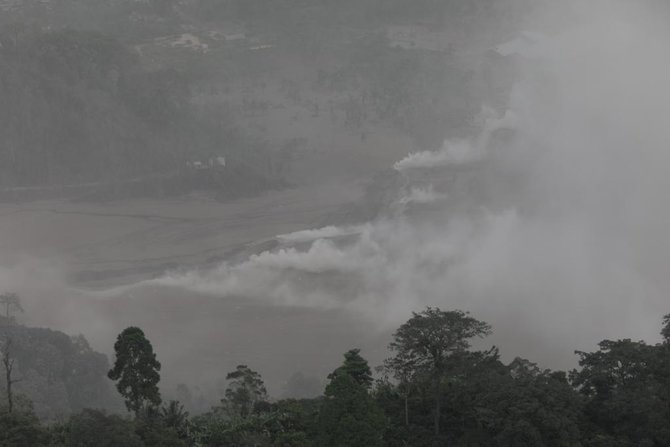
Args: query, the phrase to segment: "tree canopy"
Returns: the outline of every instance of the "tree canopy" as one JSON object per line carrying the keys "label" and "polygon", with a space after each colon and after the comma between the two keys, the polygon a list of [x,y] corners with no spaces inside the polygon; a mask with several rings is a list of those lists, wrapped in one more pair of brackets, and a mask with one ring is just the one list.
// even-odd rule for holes
{"label": "tree canopy", "polygon": [[115,363],[108,373],[108,377],[112,380],[117,381],[116,387],[120,394],[124,397],[127,409],[137,415],[147,406],[157,407],[161,402],[160,393],[158,387],[161,365],[156,358],[152,345],[139,327],[129,327],[120,333],[114,346],[116,358]]}
{"label": "tree canopy", "polygon": [[318,444],[325,447],[383,447],[383,434],[386,424],[386,419],[382,411],[368,393],[368,387],[369,367],[366,374],[367,363],[359,354],[358,348],[346,352],[344,364],[329,376],[330,381],[325,390],[325,400],[319,414],[318,427]]}
{"label": "tree canopy", "polygon": [[[172,401],[159,408],[158,365],[151,345],[139,328],[128,328],[120,334],[114,348],[118,356],[110,374],[127,387],[119,388],[135,418],[123,417],[97,410],[79,410],[67,418],[48,425],[41,425],[24,395],[16,396],[20,403],[12,413],[0,408],[0,444],[10,446],[30,445],[56,447],[96,444],[155,447],[220,446],[253,447],[382,447],[431,447],[437,445],[471,446],[622,447],[662,447],[670,445],[670,352],[667,341],[655,345],[627,339],[602,341],[594,352],[577,351],[579,367],[569,373],[544,369],[529,360],[518,357],[506,364],[501,361],[498,349],[472,350],[470,339],[490,333],[490,326],[462,312],[430,308],[415,314],[395,332],[391,347],[392,357],[386,360],[382,376],[373,381],[371,369],[357,348],[346,352],[341,365],[328,375],[329,381],[321,397],[306,399],[270,400],[260,374],[243,364],[225,376],[230,382],[221,405],[191,417],[180,402]],[[13,323],[5,327],[17,342],[17,365],[22,375],[35,367],[23,353],[26,327]],[[90,349],[84,339],[73,338],[71,343],[84,353]],[[188,400],[190,394],[182,384],[180,395]],[[667,317],[662,320],[662,331],[667,330]]]}
{"label": "tree canopy", "polygon": [[445,311],[429,307],[425,310],[415,314],[394,333],[389,348],[396,355],[386,363],[401,377],[411,376],[431,383],[435,403],[434,414],[434,435],[440,437],[441,403],[441,387],[448,373],[455,374],[459,366],[460,358],[470,346],[470,339],[490,335],[491,327],[486,323],[478,320],[461,311]]}
{"label": "tree canopy", "polygon": [[267,392],[261,376],[259,373],[251,369],[246,365],[237,365],[236,370],[226,374],[226,379],[231,382],[225,392],[225,398],[223,402],[227,405],[232,413],[236,416],[244,419],[250,416],[257,405],[267,400]]}
{"label": "tree canopy", "polygon": [[344,363],[328,376],[329,379],[333,379],[340,374],[346,374],[352,377],[355,382],[367,389],[372,385],[373,381],[372,373],[367,361],[360,354],[360,349],[356,348],[348,351],[344,354]]}

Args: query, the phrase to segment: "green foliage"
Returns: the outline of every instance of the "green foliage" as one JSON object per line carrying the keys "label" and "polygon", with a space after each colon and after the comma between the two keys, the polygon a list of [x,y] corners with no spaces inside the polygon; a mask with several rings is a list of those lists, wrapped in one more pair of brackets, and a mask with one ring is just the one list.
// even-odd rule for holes
{"label": "green foliage", "polygon": [[304,432],[292,432],[288,433],[283,433],[278,436],[274,444],[274,447],[307,447],[310,445],[309,440],[307,436]]}
{"label": "green foliage", "polygon": [[460,360],[470,346],[469,340],[475,337],[483,337],[491,333],[491,327],[486,323],[473,318],[463,311],[443,311],[429,307],[421,313],[413,313],[412,317],[393,334],[394,341],[388,346],[396,355],[387,361],[387,367],[391,369],[399,379],[406,382],[410,377],[430,384],[434,398],[434,432],[436,439],[440,437],[441,405],[441,393],[443,382],[448,375],[454,376],[458,371]]}
{"label": "green foliage", "polygon": [[383,446],[383,435],[386,424],[386,419],[382,411],[368,393],[365,387],[356,381],[351,375],[344,373],[335,374],[325,391],[326,397],[320,411],[318,421],[318,445],[325,447],[368,447]]}
{"label": "green foliage", "polygon": [[[413,313],[412,318],[398,329],[393,335],[394,341],[389,345],[389,349],[396,353],[395,360],[400,361],[399,365],[406,365],[420,371],[425,371],[432,375],[439,375],[448,370],[450,366],[449,361],[451,357],[464,352],[470,347],[469,340],[475,337],[483,337],[490,334],[491,328],[488,324],[470,317],[467,313],[460,311],[442,311],[437,308],[430,307],[420,313]],[[393,360],[392,365],[397,364]]]}
{"label": "green foliage", "polygon": [[35,447],[47,446],[49,438],[48,432],[44,428],[40,426],[39,421],[32,413],[28,412],[15,411],[11,413],[4,411],[0,411],[0,446],[7,447],[24,447],[28,446]]}
{"label": "green foliage", "polygon": [[579,352],[581,370],[572,372],[570,376],[573,384],[587,399],[584,415],[586,419],[586,429],[589,440],[593,445],[599,445],[601,439],[608,439],[619,445],[644,445],[655,446],[670,445],[670,386],[670,352],[665,345],[651,346],[644,343],[626,339],[617,341],[605,340],[599,344],[599,351],[591,353]]}
{"label": "green foliage", "polygon": [[304,399],[300,400],[292,399],[288,399],[279,401],[273,405],[273,411],[277,416],[277,420],[279,423],[274,431],[274,445],[278,446],[282,445],[286,447],[296,447],[311,446],[316,428],[316,420],[321,402],[321,399]]}
{"label": "green foliage", "polygon": [[[452,396],[448,396],[448,412],[453,414],[460,411],[463,430],[455,433],[460,442],[476,440],[485,444],[519,446],[579,446],[581,441],[580,424],[582,401],[569,385],[564,375],[541,370],[528,361],[517,359],[506,367],[499,362],[497,355],[470,359],[467,380],[453,385],[450,389]],[[447,419],[448,426],[453,423]]]}
{"label": "green foliage", "polygon": [[[433,415],[429,398],[434,390],[429,382],[413,382],[413,391],[409,396],[405,394],[403,388],[388,382],[382,382],[375,392],[375,399],[385,411],[391,422],[385,436],[386,446],[432,446],[437,442],[441,445],[470,446],[489,445],[512,446],[579,446],[581,441],[580,425],[582,414],[582,400],[567,382],[564,374],[541,371],[536,365],[518,358],[507,367],[499,361],[497,350],[464,353],[460,355],[458,371],[451,374],[443,381],[440,391],[442,432],[437,438],[433,432]],[[407,409],[410,417],[405,419]]]}
{"label": "green foliage", "polygon": [[96,410],[87,409],[77,414],[72,415],[67,422],[51,427],[51,446],[68,447],[98,446],[105,447],[119,446],[138,447],[185,447],[191,444],[187,443],[188,435],[185,431],[179,434],[179,430],[188,425],[187,416],[178,405],[158,410],[151,408],[146,408],[133,420]]}
{"label": "green foliage", "polygon": [[[371,370],[357,348],[345,353],[343,364],[330,374],[323,398],[269,402],[261,376],[244,364],[226,376],[230,383],[224,405],[192,419],[177,400],[159,408],[151,398],[157,395],[158,365],[149,342],[139,328],[129,328],[120,334],[115,347],[117,355],[116,369],[143,384],[133,396],[141,396],[139,404],[131,402],[129,408],[139,408],[134,420],[87,409],[45,429],[27,406],[22,404],[12,413],[0,412],[0,445],[69,447],[95,445],[107,446],[198,447],[375,447],[426,447],[438,445],[468,446],[625,447],[661,447],[670,445],[670,350],[667,343],[653,345],[629,340],[601,341],[598,352],[578,352],[580,369],[567,374],[543,369],[528,360],[516,358],[507,366],[500,361],[498,350],[470,351],[469,339],[490,333],[490,327],[460,311],[446,312],[430,308],[414,315],[396,331],[391,345],[395,356],[387,360],[384,375],[370,391]],[[5,327],[15,339],[26,328],[12,324]],[[84,351],[90,349],[83,338],[68,342]],[[184,385],[181,394],[189,396]],[[434,431],[438,420],[440,432]]]}
{"label": "green foliage", "polygon": [[348,351],[344,354],[345,359],[343,365],[339,367],[327,377],[331,380],[340,374],[346,374],[352,377],[355,382],[367,389],[372,385],[373,381],[370,368],[367,361],[360,354],[360,349],[356,348]]}
{"label": "green foliage", "polygon": [[94,446],[105,447],[125,446],[130,447],[143,447],[142,439],[135,433],[135,427],[133,422],[116,415],[108,415],[101,411],[87,409],[78,414],[73,415],[65,426],[64,437],[64,447]]}
{"label": "green foliage", "polygon": [[250,447],[255,446],[271,446],[270,438],[267,426],[272,423],[272,419],[266,415],[253,415],[243,420],[231,420],[225,417],[219,412],[213,412],[194,418],[194,429],[193,436],[198,445],[209,446],[207,447],[230,446]]}
{"label": "green foliage", "polygon": [[236,370],[227,374],[226,379],[231,381],[225,392],[225,399],[222,401],[234,417],[238,417],[242,419],[248,418],[256,408],[260,404],[267,401],[267,392],[260,374],[252,370],[246,365],[238,365]]}
{"label": "green foliage", "polygon": [[120,394],[124,397],[127,409],[138,415],[146,406],[153,407],[160,405],[161,401],[160,393],[157,385],[160,380],[159,372],[162,367],[157,360],[150,341],[146,338],[142,330],[136,327],[129,327],[120,333],[114,346],[116,360],[113,367],[108,373],[109,378],[118,382],[116,386]]}
{"label": "green foliage", "polygon": [[297,400],[289,399],[266,405],[262,411],[258,411],[244,419],[232,418],[224,411],[213,411],[193,418],[191,434],[192,441],[198,445],[209,446],[272,446],[299,447],[312,445],[315,416],[318,410],[318,400]]}
{"label": "green foliage", "polygon": [[174,430],[181,439],[186,439],[189,434],[190,425],[189,418],[189,413],[184,408],[184,406],[177,401],[171,400],[167,406],[163,406],[160,410],[160,416],[163,423],[166,427]]}
{"label": "green foliage", "polygon": [[160,409],[150,406],[144,407],[135,420],[136,428],[136,432],[142,440],[144,446],[149,447],[186,447],[188,436],[188,422],[186,419],[187,415],[179,404],[173,401],[168,407],[164,407]]}

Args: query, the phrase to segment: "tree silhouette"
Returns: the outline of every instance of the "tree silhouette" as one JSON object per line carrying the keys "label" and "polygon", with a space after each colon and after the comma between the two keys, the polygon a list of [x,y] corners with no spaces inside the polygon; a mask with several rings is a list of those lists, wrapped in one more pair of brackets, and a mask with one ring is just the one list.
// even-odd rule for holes
{"label": "tree silhouette", "polygon": [[467,313],[460,311],[443,311],[438,308],[429,307],[421,313],[413,313],[412,317],[393,334],[394,341],[388,346],[390,350],[396,353],[395,357],[389,360],[386,364],[399,366],[398,374],[406,376],[408,375],[425,377],[431,383],[434,400],[434,433],[437,439],[440,435],[441,389],[442,382],[449,369],[454,366],[456,358],[470,347],[469,339],[488,335],[491,331],[490,325],[471,317]]}
{"label": "tree silhouette", "polygon": [[236,370],[227,374],[226,379],[232,381],[225,392],[225,397],[224,402],[228,404],[235,415],[244,419],[251,415],[256,405],[267,400],[267,392],[261,376],[258,372],[252,370],[246,365],[238,365]]}
{"label": "tree silhouette", "polygon": [[151,344],[139,327],[129,327],[118,336],[114,347],[116,358],[114,366],[108,373],[109,378],[118,382],[115,387],[124,398],[127,409],[134,412],[137,416],[145,406],[154,407],[160,405],[161,401],[160,393],[157,385],[160,380],[159,372],[162,365],[157,361]]}
{"label": "tree silhouette", "polygon": [[329,376],[331,380],[325,391],[325,400],[320,410],[318,418],[318,445],[323,447],[358,446],[375,447],[384,445],[383,436],[386,425],[385,417],[383,412],[369,394],[365,382],[361,383],[346,369],[346,363]]}
{"label": "tree silhouette", "polygon": [[360,349],[356,348],[348,351],[344,354],[345,359],[343,364],[327,377],[332,380],[337,374],[345,373],[349,375],[359,384],[363,386],[367,389],[372,385],[373,380],[368,362],[360,354]]}
{"label": "tree silhouette", "polygon": [[2,362],[5,374],[5,383],[8,408],[8,412],[12,414],[14,401],[13,400],[13,394],[12,385],[21,380],[12,377],[16,360],[12,351],[13,343],[13,338],[7,334],[3,341],[2,346],[0,351],[2,355]]}

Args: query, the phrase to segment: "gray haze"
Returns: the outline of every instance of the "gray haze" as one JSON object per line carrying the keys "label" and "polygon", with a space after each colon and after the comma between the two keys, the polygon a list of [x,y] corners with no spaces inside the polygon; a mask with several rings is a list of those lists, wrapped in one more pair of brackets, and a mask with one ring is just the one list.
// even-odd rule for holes
{"label": "gray haze", "polygon": [[[532,15],[502,30],[491,17],[453,38],[456,60],[474,73],[470,93],[479,102],[466,125],[447,133],[444,145],[422,144],[391,129],[364,129],[362,138],[334,128],[313,134],[314,151],[299,152],[285,173],[288,186],[249,197],[218,200],[195,194],[160,199],[134,198],[101,202],[68,202],[56,199],[0,204],[0,289],[18,291],[26,302],[26,322],[84,334],[98,350],[109,353],[115,334],[128,325],[141,325],[155,345],[168,384],[185,382],[214,387],[236,363],[247,363],[264,374],[274,394],[282,393],[282,383],[297,371],[320,378],[338,364],[341,352],[358,345],[375,365],[385,357],[389,334],[412,313],[428,305],[468,310],[493,325],[494,334],[483,343],[499,345],[506,360],[519,355],[555,369],[575,366],[574,349],[590,349],[604,337],[656,340],[661,315],[668,312],[670,249],[667,228],[670,222],[669,181],[670,106],[667,11],[661,3],[606,0],[548,9],[535,4]],[[292,126],[287,117],[278,112],[265,126]],[[508,86],[501,97],[486,90],[498,81]]]}

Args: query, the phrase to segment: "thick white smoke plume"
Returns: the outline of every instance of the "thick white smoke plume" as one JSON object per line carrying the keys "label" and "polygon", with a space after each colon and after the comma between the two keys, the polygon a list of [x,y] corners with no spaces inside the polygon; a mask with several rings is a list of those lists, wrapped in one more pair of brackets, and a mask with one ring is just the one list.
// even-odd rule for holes
{"label": "thick white smoke plume", "polygon": [[445,141],[443,147],[437,151],[424,151],[410,154],[405,158],[395,163],[394,169],[401,172],[411,169],[432,168],[469,163],[483,158],[493,132],[502,128],[514,128],[516,123],[516,117],[512,111],[507,111],[502,117],[498,117],[495,111],[485,106],[477,120],[482,128],[479,137],[472,140],[459,139],[453,140],[449,139]]}
{"label": "thick white smoke plume", "polygon": [[440,151],[411,154],[394,165],[403,185],[395,196],[402,212],[390,212],[367,224],[343,228],[331,227],[279,236],[279,247],[236,264],[223,264],[214,269],[167,276],[150,282],[223,296],[232,295],[267,300],[272,303],[323,308],[343,308],[369,316],[373,322],[396,324],[425,305],[466,309],[494,324],[501,344],[513,342],[515,351],[546,360],[560,351],[591,346],[593,342],[606,337],[654,338],[662,314],[670,311],[670,302],[664,299],[670,290],[669,194],[670,180],[670,61],[666,47],[670,36],[648,7],[608,2],[591,15],[578,11],[585,20],[539,40],[531,58],[514,54],[523,74],[511,97],[508,111],[496,112],[486,108],[480,121],[480,135],[468,140],[448,140]]}
{"label": "thick white smoke plume", "polygon": [[482,155],[473,149],[469,141],[465,140],[455,140],[453,141],[447,140],[442,149],[438,151],[426,151],[410,154],[405,158],[395,163],[394,168],[398,171],[403,171],[414,168],[416,169],[446,166],[452,164],[459,164],[474,160]]}
{"label": "thick white smoke plume", "polygon": [[428,185],[430,186],[424,188],[420,187],[412,187],[407,195],[404,196],[399,199],[399,203],[402,205],[406,205],[411,203],[424,204],[431,203],[437,201],[446,199],[447,195],[443,193],[439,193],[435,191],[433,185]]}

